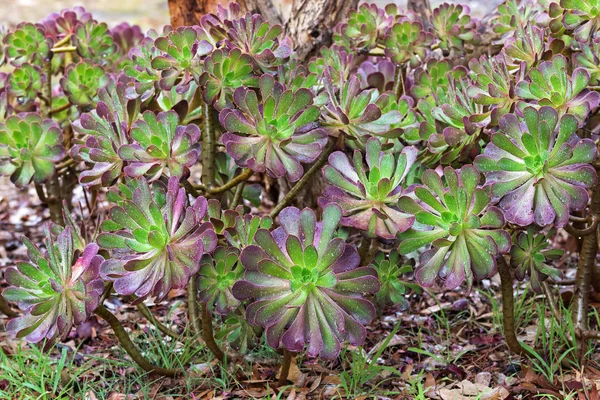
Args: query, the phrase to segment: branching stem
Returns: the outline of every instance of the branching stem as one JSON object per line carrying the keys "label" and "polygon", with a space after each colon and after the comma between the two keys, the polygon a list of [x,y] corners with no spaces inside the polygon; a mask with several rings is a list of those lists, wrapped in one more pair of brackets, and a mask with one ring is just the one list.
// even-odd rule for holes
{"label": "branching stem", "polygon": [[334,141],[330,140],[323,150],[321,154],[310,168],[304,175],[274,208],[269,215],[273,219],[294,199],[299,191],[308,183],[309,183],[313,175],[324,165],[335,145]]}
{"label": "branching stem", "polygon": [[156,366],[146,359],[132,341],[121,323],[116,316],[106,309],[103,305],[99,305],[95,311],[96,314],[103,319],[110,325],[123,348],[128,354],[144,371],[168,377],[173,377],[184,374],[184,370],[180,369],[167,369]]}
{"label": "branching stem", "polygon": [[152,313],[146,305],[142,303],[137,303],[137,307],[141,314],[160,331],[170,337],[176,340],[179,340],[179,335],[164,325],[154,317]]}

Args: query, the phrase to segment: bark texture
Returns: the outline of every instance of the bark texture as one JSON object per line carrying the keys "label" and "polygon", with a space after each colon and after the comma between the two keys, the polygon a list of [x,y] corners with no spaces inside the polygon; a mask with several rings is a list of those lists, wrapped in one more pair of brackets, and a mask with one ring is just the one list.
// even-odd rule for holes
{"label": "bark texture", "polygon": [[304,59],[312,55],[316,54],[321,47],[330,45],[332,41],[332,30],[338,23],[345,18],[349,10],[357,7],[359,0],[294,0],[292,7],[291,16],[286,25],[286,34],[293,40],[296,52],[300,59]]}

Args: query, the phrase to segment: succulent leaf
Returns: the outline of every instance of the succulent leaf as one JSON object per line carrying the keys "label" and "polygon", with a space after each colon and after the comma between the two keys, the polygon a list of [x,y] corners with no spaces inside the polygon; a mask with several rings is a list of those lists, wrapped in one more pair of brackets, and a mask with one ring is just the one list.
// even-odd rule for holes
{"label": "succulent leaf", "polygon": [[280,214],[280,226],[272,232],[260,228],[255,235],[256,245],[245,247],[241,255],[241,261],[245,269],[244,279],[234,284],[233,293],[239,300],[254,299],[246,311],[247,319],[251,324],[265,327],[268,344],[276,348],[282,346],[291,351],[298,352],[306,347],[309,357],[320,357],[333,360],[340,353],[340,343],[347,340],[357,346],[365,340],[366,332],[363,325],[369,323],[376,313],[373,305],[361,296],[366,293],[376,293],[379,287],[375,269],[359,266],[360,258],[355,247],[347,244],[340,238],[332,238],[342,216],[342,209],[330,203],[324,210],[322,222],[317,222],[315,213],[309,209],[300,210],[293,207],[286,208]]}
{"label": "succulent leaf", "polygon": [[250,168],[257,172],[266,172],[270,177],[278,178],[286,175],[290,181],[298,181],[304,173],[301,163],[310,163],[319,156],[328,139],[324,130],[315,128],[319,113],[318,107],[313,104],[313,95],[308,89],[288,90],[270,75],[263,75],[259,81],[260,101],[255,91],[242,87],[235,89],[234,96],[235,109],[225,108],[219,115],[220,122],[228,131],[221,137],[228,154],[232,156],[239,166]]}
{"label": "succulent leaf", "polygon": [[555,281],[562,279],[563,272],[550,265],[549,261],[556,260],[562,256],[564,250],[558,249],[551,249],[547,237],[541,232],[537,233],[533,227],[529,227],[527,231],[523,231],[515,233],[514,243],[511,249],[511,265],[515,270],[515,277],[520,281],[524,280],[527,275],[529,278],[531,287],[537,293],[542,293],[542,282],[550,277]]}
{"label": "succulent leaf", "polygon": [[6,330],[16,337],[24,337],[28,342],[36,343],[46,339],[50,340],[63,339],[69,334],[72,326],[81,324],[86,321],[96,308],[105,283],[99,277],[99,271],[103,258],[97,254],[99,247],[95,244],[88,244],[83,251],[75,249],[71,228],[66,227],[55,239],[47,228],[44,244],[47,250],[42,250],[25,238],[24,243],[28,249],[29,262],[19,262],[16,267],[6,269],[5,278],[11,286],[3,292],[3,296],[9,301],[17,302],[25,314],[9,321]]}
{"label": "succulent leaf", "polygon": [[4,122],[0,123],[0,175],[10,175],[10,179],[16,186],[21,187],[28,185],[32,179],[37,183],[42,183],[54,174],[55,164],[61,160],[65,153],[62,130],[52,119],[44,119],[37,113],[21,113],[21,114],[9,116]]}
{"label": "succulent leaf", "polygon": [[535,223],[542,227],[553,223],[557,228],[567,224],[570,211],[583,209],[587,205],[589,197],[586,189],[596,184],[597,176],[595,169],[590,165],[597,157],[596,145],[589,139],[579,139],[576,133],[578,122],[573,115],[560,115],[554,108],[545,105],[537,110],[530,106],[523,110],[524,118],[520,119],[515,114],[508,114],[500,119],[500,132],[492,134],[491,141],[486,147],[483,154],[474,159],[476,167],[486,175],[486,185],[490,186],[492,195],[500,200],[499,205],[503,210],[507,221],[523,226]]}
{"label": "succulent leaf", "polygon": [[139,180],[130,200],[125,198],[121,204],[113,206],[110,211],[110,218],[102,223],[102,227],[105,232],[99,235],[97,244],[112,251],[113,256],[102,264],[101,273],[103,278],[114,282],[114,290],[121,295],[135,295],[141,301],[150,296],[155,296],[159,302],[165,299],[171,289],[182,289],[186,286],[191,276],[198,271],[202,255],[213,251],[217,243],[217,237],[210,222],[201,223],[207,211],[207,200],[201,196],[189,207],[185,190],[179,187],[179,179],[173,176],[169,181],[165,200],[163,204],[157,203],[146,180]]}
{"label": "succulent leaf", "polygon": [[414,214],[416,220],[424,229],[414,228],[400,234],[401,243],[398,248],[399,253],[405,255],[416,251],[431,243],[432,247],[421,255],[415,271],[415,277],[420,286],[429,287],[434,285],[438,276],[444,280],[444,287],[448,289],[456,288],[466,281],[468,288],[472,287],[473,281],[491,277],[496,273],[496,257],[510,250],[510,234],[502,229],[505,221],[502,212],[496,206],[490,206],[491,199],[486,190],[479,186],[480,174],[473,166],[467,165],[458,170],[448,167],[444,168],[445,184],[434,170],[426,170],[422,176],[423,185],[415,187],[414,197],[404,196],[399,201],[399,209]]}
{"label": "succulent leaf", "polygon": [[397,207],[398,200],[403,194],[403,186],[404,180],[417,157],[417,150],[412,147],[406,147],[396,157],[392,154],[382,152],[381,142],[376,138],[372,138],[367,141],[365,155],[366,166],[362,163],[363,155],[358,149],[354,153],[353,164],[344,153],[339,151],[332,153],[329,157],[329,164],[323,168],[323,177],[330,185],[323,191],[323,196],[319,198],[319,203],[323,208],[329,203],[334,203],[341,207],[343,212],[342,225],[353,227],[362,231],[371,237],[380,237],[384,239],[394,239],[398,232],[403,232],[410,228],[414,221],[414,216],[400,211]]}

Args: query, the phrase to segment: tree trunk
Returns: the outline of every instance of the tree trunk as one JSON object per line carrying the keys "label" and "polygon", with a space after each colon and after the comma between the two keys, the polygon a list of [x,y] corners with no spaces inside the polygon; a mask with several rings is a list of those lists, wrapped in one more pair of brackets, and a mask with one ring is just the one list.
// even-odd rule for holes
{"label": "tree trunk", "polygon": [[[171,19],[171,24],[173,27],[198,25],[202,15],[216,12],[219,5],[226,7],[231,2],[228,0],[168,0],[169,11]],[[243,12],[259,13],[269,22],[275,24],[283,24],[284,20],[281,14],[281,10],[269,0],[238,0],[237,2],[240,6]],[[283,1],[283,7],[287,1]]]}
{"label": "tree trunk", "polygon": [[347,16],[349,10],[358,6],[358,0],[294,0],[292,7],[291,16],[286,25],[286,34],[293,40],[296,52],[301,60],[317,53],[321,47],[330,45],[332,41],[332,31],[335,26]]}

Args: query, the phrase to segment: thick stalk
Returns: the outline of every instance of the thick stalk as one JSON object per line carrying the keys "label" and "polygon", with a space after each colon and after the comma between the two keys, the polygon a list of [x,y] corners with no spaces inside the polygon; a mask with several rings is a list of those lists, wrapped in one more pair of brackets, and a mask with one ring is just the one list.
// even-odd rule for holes
{"label": "thick stalk", "polygon": [[209,194],[219,194],[228,190],[247,180],[252,176],[253,172],[251,169],[246,169],[241,173],[230,180],[221,186],[215,187],[207,187],[203,184],[197,185],[196,184],[195,189],[201,190]]}
{"label": "thick stalk", "polygon": [[170,337],[176,340],[179,340],[179,335],[164,325],[154,317],[148,307],[142,303],[137,303],[137,307],[141,314],[160,331]]}
{"label": "thick stalk", "polygon": [[195,275],[191,277],[191,278],[188,284],[187,302],[188,306],[188,318],[191,325],[193,331],[195,335],[200,336],[202,330],[198,308],[197,293],[196,280],[197,276]]}
{"label": "thick stalk", "polygon": [[221,362],[223,362],[225,357],[223,351],[219,347],[214,338],[212,323],[212,319],[207,309],[206,304],[202,303],[201,307],[202,311],[202,334],[206,345],[216,358]]}
{"label": "thick stalk", "polygon": [[156,366],[146,359],[132,341],[119,320],[109,311],[108,311],[103,305],[99,305],[95,311],[95,313],[103,319],[110,325],[123,348],[128,354],[144,371],[168,377],[173,377],[184,374],[183,369],[167,369]]}
{"label": "thick stalk", "polygon": [[57,170],[54,174],[46,184],[47,194],[48,192],[47,200],[47,204],[49,208],[51,220],[55,223],[64,226],[63,212],[62,205],[62,195],[58,173]]}
{"label": "thick stalk", "polygon": [[321,154],[310,168],[304,175],[275,207],[270,213],[270,217],[274,218],[293,200],[296,195],[311,179],[314,174],[321,169],[335,145],[335,141],[330,140],[323,150]]}
{"label": "thick stalk", "polygon": [[516,333],[516,327],[514,313],[513,277],[510,269],[501,255],[498,259],[498,270],[501,280],[502,307],[503,317],[503,323],[504,333],[508,348],[512,353],[523,356],[527,353],[518,340]]}
{"label": "thick stalk", "polygon": [[11,308],[9,304],[0,293],[0,312],[4,313],[7,316],[11,318],[15,317],[19,314]]}
{"label": "thick stalk", "polygon": [[243,190],[245,186],[245,182],[243,182],[237,186],[233,197],[230,205],[229,206],[230,209],[235,209],[240,203],[242,198]]}
{"label": "thick stalk", "polygon": [[284,348],[283,360],[282,363],[280,375],[278,379],[277,386],[279,387],[284,385],[287,381],[287,380],[289,373],[292,359],[294,354],[288,350]]}
{"label": "thick stalk", "polygon": [[204,129],[202,133],[203,142],[202,151],[202,184],[208,188],[212,188],[215,178],[214,158],[215,146],[215,134],[213,122],[213,111],[208,104],[204,103],[203,108],[204,106],[203,115]]}
{"label": "thick stalk", "polygon": [[[584,237],[580,251],[580,255],[577,267],[574,298],[573,323],[577,331],[584,331],[588,330],[588,314],[589,298],[591,282],[592,268],[595,262],[597,249],[597,240],[596,235],[589,235]],[[578,342],[578,355],[581,359],[586,351],[586,338],[581,338]]]}

